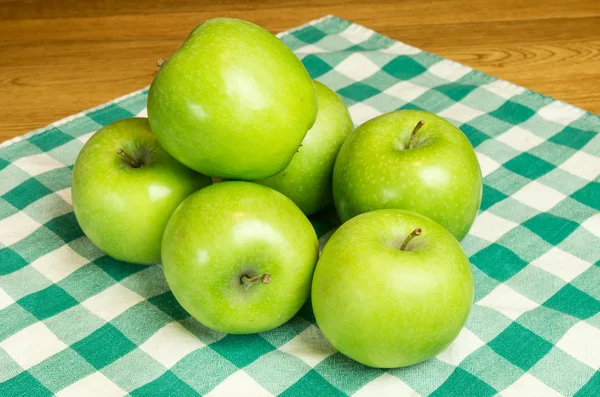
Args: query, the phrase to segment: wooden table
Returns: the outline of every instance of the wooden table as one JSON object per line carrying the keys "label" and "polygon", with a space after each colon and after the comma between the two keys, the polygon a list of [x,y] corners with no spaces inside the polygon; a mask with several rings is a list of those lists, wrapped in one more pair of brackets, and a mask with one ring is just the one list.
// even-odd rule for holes
{"label": "wooden table", "polygon": [[330,13],[367,26],[393,38],[573,104],[600,114],[600,4],[598,0],[437,0],[375,1],[310,0],[301,2],[278,0],[212,2],[208,1],[139,0],[133,1],[99,0],[0,0],[0,142],[148,85],[156,70],[155,63],[158,58],[167,57],[177,49],[192,28],[203,20],[218,16],[230,16],[250,20],[276,33]]}

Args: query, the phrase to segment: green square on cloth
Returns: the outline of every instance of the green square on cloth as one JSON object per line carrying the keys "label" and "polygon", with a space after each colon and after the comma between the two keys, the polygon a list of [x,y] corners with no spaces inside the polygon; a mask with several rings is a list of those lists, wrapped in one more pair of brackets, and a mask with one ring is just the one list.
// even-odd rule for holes
{"label": "green square on cloth", "polygon": [[[0,144],[0,396],[66,394],[156,395],[357,396],[459,396],[600,395],[600,121],[596,115],[383,36],[371,30],[331,15],[278,35],[297,54],[313,77],[332,87],[345,100],[356,125],[384,113],[398,109],[425,109],[446,118],[461,128],[475,148],[483,174],[483,200],[480,214],[462,245],[470,257],[475,277],[475,302],[467,324],[455,342],[435,358],[412,367],[391,370],[367,368],[334,351],[316,326],[309,301],[295,318],[276,330],[249,336],[225,335],[205,328],[186,313],[172,296],[158,267],[145,268],[126,264],[103,255],[83,234],[77,224],[71,208],[70,175],[77,153],[92,133],[112,121],[145,113],[147,88]],[[311,217],[320,238],[333,228],[325,212]]]}

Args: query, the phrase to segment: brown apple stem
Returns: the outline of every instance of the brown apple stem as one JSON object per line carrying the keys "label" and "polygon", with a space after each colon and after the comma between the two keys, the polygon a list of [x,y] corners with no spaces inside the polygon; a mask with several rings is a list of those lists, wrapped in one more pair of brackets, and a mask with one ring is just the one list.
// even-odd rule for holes
{"label": "brown apple stem", "polygon": [[270,284],[271,282],[272,277],[269,273],[265,273],[265,274],[259,276],[251,277],[246,276],[248,275],[243,275],[240,277],[240,281],[242,284],[251,285],[260,282],[264,284]]}
{"label": "brown apple stem", "polygon": [[422,128],[425,123],[425,121],[424,120],[420,120],[416,125],[413,130],[411,134],[407,145],[407,149],[409,149],[411,148],[416,135],[421,128]]}
{"label": "brown apple stem", "polygon": [[133,168],[138,168],[142,165],[130,155],[122,150],[124,149],[119,149],[117,152],[117,154],[124,158]]}
{"label": "brown apple stem", "polygon": [[400,250],[404,251],[407,246],[411,240],[415,237],[420,235],[422,233],[422,229],[421,228],[417,228],[411,232],[406,238],[400,247]]}
{"label": "brown apple stem", "polygon": [[163,58],[161,58],[156,61],[156,66],[159,67],[159,68],[163,66],[163,64],[167,61]]}

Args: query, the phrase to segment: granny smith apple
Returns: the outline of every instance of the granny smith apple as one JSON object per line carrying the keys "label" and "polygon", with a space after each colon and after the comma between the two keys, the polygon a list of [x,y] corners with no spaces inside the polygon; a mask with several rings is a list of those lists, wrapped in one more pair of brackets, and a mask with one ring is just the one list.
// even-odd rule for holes
{"label": "granny smith apple", "polygon": [[294,316],[309,296],[312,276],[318,253],[318,240],[310,222],[293,202],[282,194],[268,187],[244,181],[230,181],[216,184],[192,194],[175,210],[166,228],[162,243],[162,263],[167,282],[179,303],[197,320],[208,327],[221,332],[240,334],[261,332],[280,326]]}
{"label": "granny smith apple", "polygon": [[300,61],[286,45],[267,31],[249,22],[230,18],[218,18],[206,21],[195,28],[178,51],[163,64],[152,82],[148,97],[148,115],[152,129],[163,147],[183,164],[206,175],[223,178],[253,180],[275,175],[287,166],[316,118],[317,110],[316,94],[311,78]]}
{"label": "granny smith apple", "polygon": [[289,165],[279,174],[256,182],[275,189],[284,194],[293,201],[307,215],[312,214],[323,208],[333,201],[331,188],[333,168],[338,151],[346,138],[353,128],[353,124],[347,108],[338,95],[320,82],[314,81],[318,100],[318,112],[316,121],[305,137]]}
{"label": "granny smith apple", "polygon": [[114,122],[95,133],[84,145],[76,160],[72,177],[72,199],[75,215],[83,231],[94,244],[107,254],[119,260],[140,264],[160,263],[160,251],[162,236],[168,220],[175,208],[191,193],[209,184],[210,179],[187,168],[178,162],[159,145],[151,130],[147,118],[131,118]]}
{"label": "granny smith apple", "polygon": [[317,323],[326,338],[340,352],[361,363],[373,367],[388,368],[403,367],[421,362],[441,352],[456,338],[466,321],[472,304],[474,289],[470,265],[467,257],[452,234],[435,222],[423,216],[403,210],[387,209],[362,214],[343,224],[329,239],[317,264],[312,285],[312,303]]}
{"label": "granny smith apple", "polygon": [[336,208],[341,219],[345,221],[356,215],[376,209],[393,208],[410,210],[424,215],[445,226],[459,241],[467,234],[479,210],[482,192],[482,179],[480,167],[472,146],[463,133],[448,121],[427,111],[401,110],[379,116],[361,125],[350,135],[341,148],[334,168],[333,191]]}

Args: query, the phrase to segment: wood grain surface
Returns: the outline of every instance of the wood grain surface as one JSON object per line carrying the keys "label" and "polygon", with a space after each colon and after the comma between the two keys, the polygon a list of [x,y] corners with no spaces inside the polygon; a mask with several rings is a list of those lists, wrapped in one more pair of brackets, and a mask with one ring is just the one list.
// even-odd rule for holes
{"label": "wood grain surface", "polygon": [[218,16],[229,16],[250,20],[274,32],[282,31],[331,13],[369,27],[392,38],[465,64],[596,113],[600,113],[600,2],[596,0],[436,0],[376,1],[311,0],[299,2],[284,0],[238,1],[119,0],[0,0],[0,141],[18,135],[149,85],[156,69],[155,61],[174,52],[194,26],[206,19]]}

